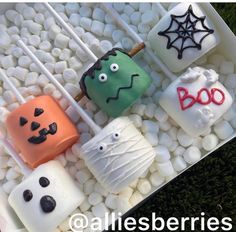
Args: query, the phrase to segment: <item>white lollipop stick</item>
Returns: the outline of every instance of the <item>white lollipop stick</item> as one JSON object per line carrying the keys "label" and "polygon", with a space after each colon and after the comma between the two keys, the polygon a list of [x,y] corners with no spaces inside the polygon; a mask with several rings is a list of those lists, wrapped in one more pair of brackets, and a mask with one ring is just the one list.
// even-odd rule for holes
{"label": "white lollipop stick", "polygon": [[[115,20],[117,24],[125,30],[129,34],[132,39],[138,43],[144,43],[143,39],[123,20],[120,16],[109,4],[105,3],[101,3],[103,7],[110,16]],[[154,61],[165,74],[166,76],[172,80],[174,80],[177,78],[166,66],[153,52],[153,51],[146,47],[146,52],[151,56]]]}
{"label": "white lollipop stick", "polygon": [[85,51],[89,54],[90,57],[93,62],[96,62],[98,59],[91,50],[87,47],[85,43],[82,42],[82,41],[77,35],[74,31],[62,18],[52,7],[49,3],[45,2],[46,3],[43,3],[45,7],[53,16],[61,25],[66,32],[67,30],[67,32],[84,50]]}
{"label": "white lollipop stick", "polygon": [[167,13],[167,10],[161,5],[163,4],[156,2],[158,3],[153,3],[156,4],[157,8],[159,12],[162,17]]}
{"label": "white lollipop stick", "polygon": [[26,102],[24,98],[14,85],[6,75],[4,71],[0,68],[0,77],[2,80],[2,81],[6,83],[15,95],[20,104],[24,104]]}
{"label": "white lollipop stick", "polygon": [[9,154],[16,162],[20,168],[22,172],[25,175],[23,176],[27,176],[30,175],[32,171],[23,161],[19,156],[15,149],[13,147],[9,142],[8,140],[4,138],[0,138],[0,142]]}
{"label": "white lollipop stick", "polygon": [[58,88],[63,95],[69,102],[72,107],[74,107],[74,108],[83,119],[90,127],[94,132],[96,134],[100,132],[102,130],[101,129],[88,115],[81,107],[81,106],[77,104],[77,103],[73,98],[64,88],[49,71],[41,62],[31,51],[24,43],[22,40],[18,40],[17,43],[17,45],[23,49],[23,50],[41,70],[44,75]]}

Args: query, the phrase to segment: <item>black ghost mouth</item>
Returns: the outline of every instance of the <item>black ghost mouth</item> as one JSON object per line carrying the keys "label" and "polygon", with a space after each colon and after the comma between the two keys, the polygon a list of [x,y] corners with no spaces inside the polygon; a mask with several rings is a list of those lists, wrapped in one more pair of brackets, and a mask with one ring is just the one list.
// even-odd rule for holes
{"label": "black ghost mouth", "polygon": [[131,81],[129,86],[121,87],[117,90],[116,96],[110,97],[109,96],[106,100],[106,101],[108,104],[110,100],[118,100],[119,98],[120,91],[123,90],[131,89],[133,86],[134,77],[138,77],[140,75],[138,74],[132,74],[131,77]]}
{"label": "black ghost mouth", "polygon": [[49,125],[49,129],[44,128],[39,131],[39,136],[33,136],[28,139],[28,142],[34,144],[40,144],[47,140],[47,135],[54,135],[57,131],[57,125],[54,121],[53,123]]}
{"label": "black ghost mouth", "polygon": [[40,205],[42,210],[43,210],[44,213],[51,213],[56,207],[56,202],[54,198],[52,196],[46,195],[47,196],[43,196],[40,201]]}

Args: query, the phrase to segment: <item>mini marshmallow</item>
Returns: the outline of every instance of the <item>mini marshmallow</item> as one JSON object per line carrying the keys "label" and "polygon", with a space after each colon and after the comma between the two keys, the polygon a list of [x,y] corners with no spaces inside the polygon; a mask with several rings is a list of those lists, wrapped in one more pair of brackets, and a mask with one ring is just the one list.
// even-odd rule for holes
{"label": "mini marshmallow", "polygon": [[28,72],[28,70],[19,66],[17,66],[14,71],[13,74],[13,76],[17,78],[18,80],[23,81],[24,81],[26,76]]}
{"label": "mini marshmallow", "polygon": [[34,18],[34,20],[36,23],[43,24],[43,23],[45,20],[45,18],[43,14],[41,13],[37,13]]}
{"label": "mini marshmallow", "polygon": [[93,213],[95,217],[103,218],[107,212],[108,214],[109,212],[109,211],[105,204],[101,202],[102,203],[97,204],[96,206],[92,207],[92,213]]}
{"label": "mini marshmallow", "polygon": [[91,28],[91,32],[92,32],[97,35],[100,36],[102,36],[103,35],[104,27],[105,26],[104,23],[100,22],[96,20],[95,19],[92,23]]}
{"label": "mini marshmallow", "polygon": [[143,133],[149,132],[154,133],[156,133],[156,135],[159,131],[159,127],[157,123],[153,121],[148,120],[144,120],[142,124],[142,128],[141,129]]}
{"label": "mini marshmallow", "polygon": [[38,77],[38,73],[34,72],[30,72],[26,75],[25,84],[24,85],[26,86],[35,85],[37,82]]}
{"label": "mini marshmallow", "polygon": [[97,182],[94,187],[94,191],[100,193],[101,195],[106,197],[108,195],[108,191],[104,188],[101,186],[101,184]]}
{"label": "mini marshmallow", "polygon": [[62,49],[67,47],[69,42],[70,38],[61,33],[60,33],[55,37],[55,41],[54,42],[56,47],[62,48]]}
{"label": "mini marshmallow", "polygon": [[70,58],[72,53],[70,49],[64,48],[66,49],[63,49],[59,57],[60,60],[65,60],[65,61],[69,59]]}
{"label": "mini marshmallow", "polygon": [[[128,199],[132,196],[133,192],[133,188],[132,188],[128,186],[128,187],[123,188],[119,193],[119,197],[123,198],[127,198]],[[135,184],[135,188],[137,186],[138,180],[137,178],[134,182],[136,182]]]}
{"label": "mini marshmallow", "polygon": [[91,179],[87,181],[84,185],[84,191],[86,195],[87,195],[91,194],[94,190],[94,186],[96,182],[94,179]]}
{"label": "mini marshmallow", "polygon": [[79,207],[82,212],[84,212],[88,210],[91,206],[88,202],[88,201],[86,198],[81,205],[79,206],[81,207]]}
{"label": "mini marshmallow", "polygon": [[56,90],[56,88],[53,84],[49,83],[48,84],[47,83],[43,89],[44,94],[49,95],[54,91]]}
{"label": "mini marshmallow", "polygon": [[104,125],[107,121],[108,119],[108,118],[107,114],[100,110],[101,111],[99,111],[94,115],[94,119],[97,125],[98,124],[100,126]]}
{"label": "mini marshmallow", "polygon": [[78,113],[77,113],[73,107],[69,106],[66,111],[66,113],[72,121],[72,122],[77,123],[80,117]]}
{"label": "mini marshmallow", "polygon": [[102,202],[103,198],[102,197],[99,193],[95,192],[94,192],[90,194],[88,198],[89,205],[90,204],[94,206]]}
{"label": "mini marshmallow", "polygon": [[66,83],[66,85],[64,87],[72,97],[78,96],[77,95],[80,91],[79,87],[71,83]]}
{"label": "mini marshmallow", "polygon": [[155,172],[151,174],[149,180],[150,178],[150,182],[151,182],[153,186],[157,187],[161,185],[164,181],[165,179],[161,176],[160,175],[158,172]]}
{"label": "mini marshmallow", "polygon": [[124,9],[124,13],[127,15],[130,15],[135,11],[133,7],[129,5],[125,5]]}
{"label": "mini marshmallow", "polygon": [[99,20],[97,21],[104,22],[105,20],[105,12],[101,9],[99,8],[95,8],[93,12],[92,17],[94,20]]}
{"label": "mini marshmallow", "polygon": [[84,170],[80,170],[76,173],[75,177],[78,181],[79,183],[83,184],[91,178],[91,173],[86,169],[82,169]]}
{"label": "mini marshmallow", "polygon": [[210,134],[206,136],[202,139],[202,147],[207,151],[213,150],[217,145],[218,144],[218,140],[217,136],[213,134]]}
{"label": "mini marshmallow", "polygon": [[49,40],[49,38],[48,31],[41,31],[40,34],[41,41],[45,41]]}
{"label": "mini marshmallow", "polygon": [[105,53],[106,53],[111,50],[113,46],[111,42],[108,40],[102,40],[100,43],[101,48],[104,54]]}
{"label": "mini marshmallow", "polygon": [[25,7],[22,12],[23,17],[27,20],[34,19],[34,18],[36,14],[35,10],[31,7]]}
{"label": "mini marshmallow", "polygon": [[110,24],[114,23],[114,21],[112,17],[108,14],[106,14],[105,17],[105,22],[106,24]]}
{"label": "mini marshmallow", "polygon": [[75,2],[70,2],[72,3],[66,3],[65,6],[65,10],[68,15],[75,13],[77,13],[79,10],[79,4]]}
{"label": "mini marshmallow", "polygon": [[151,9],[151,4],[149,3],[140,3],[139,7],[139,11],[143,13],[147,11],[150,11]]}
{"label": "mini marshmallow", "polygon": [[5,13],[6,18],[10,21],[13,22],[14,22],[15,17],[18,15],[17,11],[13,10],[7,10]]}
{"label": "mini marshmallow", "polygon": [[120,13],[124,10],[126,4],[121,2],[117,3],[113,3],[113,6],[116,11]]}
{"label": "mini marshmallow", "polygon": [[41,95],[42,92],[40,87],[36,85],[31,85],[33,86],[29,86],[28,89],[29,94],[34,95],[32,96],[37,96]]}
{"label": "mini marshmallow", "polygon": [[157,168],[158,171],[161,176],[164,177],[172,175],[174,172],[174,170],[171,162],[169,161],[168,161],[164,163],[158,163],[156,164]]}
{"label": "mini marshmallow", "polygon": [[65,81],[70,82],[74,82],[76,79],[77,75],[75,71],[73,70],[75,69],[70,69],[66,68],[68,69],[64,69],[63,74],[63,79],[64,77]]}
{"label": "mini marshmallow", "polygon": [[45,30],[47,30],[48,31],[51,26],[55,24],[56,24],[55,19],[52,17],[47,17],[49,18],[45,18],[47,19],[45,20],[43,25],[44,25]]}
{"label": "mini marshmallow", "polygon": [[193,138],[188,135],[181,129],[179,129],[177,133],[177,138],[179,142],[183,147],[187,147],[191,145],[193,142]]}
{"label": "mini marshmallow", "polygon": [[153,103],[148,103],[146,106],[144,113],[146,117],[147,116],[149,118],[153,118],[154,116],[154,114],[156,109],[156,105]]}
{"label": "mini marshmallow", "polygon": [[175,170],[175,171],[179,172],[183,170],[187,167],[187,165],[183,158],[180,156],[178,156],[172,159],[172,164]]}
{"label": "mini marshmallow", "polygon": [[186,162],[190,164],[194,164],[195,163],[201,159],[201,153],[199,149],[196,147],[192,146],[190,147],[183,153],[183,157]]}
{"label": "mini marshmallow", "polygon": [[80,22],[80,26],[84,28],[85,30],[90,31],[92,23],[92,20],[89,18],[85,17],[81,17]]}
{"label": "mini marshmallow", "polygon": [[166,133],[162,132],[161,134],[160,132],[159,139],[159,144],[165,146],[169,148],[172,144],[173,142],[171,137]]}
{"label": "mini marshmallow", "polygon": [[143,104],[134,104],[131,109],[131,112],[139,115],[142,116],[144,115],[144,113],[146,106]]}
{"label": "mini marshmallow", "polygon": [[222,140],[229,138],[234,132],[233,128],[232,127],[227,121],[223,120],[214,125],[214,131],[218,137]]}
{"label": "mini marshmallow", "polygon": [[155,14],[150,10],[151,11],[146,11],[142,14],[141,19],[142,22],[145,26],[145,24],[152,25],[154,20],[154,18],[157,22],[159,18],[157,14],[153,15]]}
{"label": "mini marshmallow", "polygon": [[141,20],[141,13],[139,12],[135,12],[131,14],[130,19],[132,23],[133,24],[137,26]]}
{"label": "mini marshmallow", "polygon": [[129,114],[129,119],[134,123],[135,127],[140,128],[142,125],[142,118],[137,114],[131,114],[130,116]]}
{"label": "mini marshmallow", "polygon": [[7,30],[8,34],[9,35],[19,34],[19,28],[15,26],[11,26],[13,27],[9,27]]}
{"label": "mini marshmallow", "polygon": [[171,129],[171,123],[170,125],[169,121],[165,121],[167,122],[160,123],[160,129],[164,131],[169,131],[170,127]]}
{"label": "mini marshmallow", "polygon": [[106,38],[107,37],[111,38],[113,33],[116,28],[113,24],[106,24],[104,29],[103,34]]}
{"label": "mini marshmallow", "polygon": [[20,175],[20,173],[15,171],[15,169],[13,168],[12,168],[8,169],[8,171],[6,173],[6,178],[9,182],[9,180],[13,180],[19,177]]}
{"label": "mini marshmallow", "polygon": [[220,73],[223,74],[230,74],[234,73],[234,63],[230,61],[222,61],[221,65],[220,66]]}
{"label": "mini marshmallow", "polygon": [[108,194],[105,200],[105,205],[109,208],[115,210],[117,207],[117,197],[118,199],[117,195],[112,194]]}
{"label": "mini marshmallow", "polygon": [[32,60],[27,56],[21,56],[18,60],[19,67],[20,66],[24,68],[29,68],[29,67],[32,62]]}
{"label": "mini marshmallow", "polygon": [[150,31],[150,26],[146,24],[142,23],[141,22],[138,26],[138,31],[143,34],[144,34]]}
{"label": "mini marshmallow", "polygon": [[162,123],[166,121],[167,121],[168,117],[167,113],[160,107],[159,107],[157,108],[156,109],[154,115],[154,116],[158,121]]}
{"label": "mini marshmallow", "polygon": [[44,41],[39,44],[39,49],[43,50],[44,51],[49,52],[50,51],[52,46],[50,42],[48,41]]}
{"label": "mini marshmallow", "polygon": [[132,206],[133,207],[143,200],[143,196],[137,191],[135,191],[133,195],[131,197],[129,201],[130,201],[130,203]]}
{"label": "mini marshmallow", "polygon": [[16,62],[13,56],[11,55],[7,56],[3,56],[5,57],[1,58],[1,64],[4,69],[9,69],[7,68],[14,67],[16,64]]}
{"label": "mini marshmallow", "polygon": [[6,192],[4,193],[10,194],[14,188],[18,185],[18,182],[15,180],[11,180],[7,182],[2,185],[2,189]]}
{"label": "mini marshmallow", "polygon": [[92,11],[90,7],[86,6],[82,6],[81,8],[80,6],[79,12],[82,17],[90,17],[92,15]]}
{"label": "mini marshmallow", "polygon": [[81,69],[82,67],[82,63],[75,57],[71,57],[68,61],[69,67],[77,71]]}
{"label": "mini marshmallow", "polygon": [[137,185],[137,188],[140,192],[141,193],[144,195],[148,195],[146,194],[150,193],[151,189],[151,185],[149,181],[145,179],[140,179]]}
{"label": "mini marshmallow", "polygon": [[74,13],[70,15],[69,20],[70,24],[74,26],[75,27],[81,25],[79,24],[80,22],[80,18],[81,18],[79,14],[75,13]]}
{"label": "mini marshmallow", "polygon": [[[53,48],[51,52],[54,57],[59,57],[61,53],[61,49],[59,48]],[[43,49],[42,48],[42,50],[43,50]]]}
{"label": "mini marshmallow", "polygon": [[169,161],[170,157],[170,154],[168,150],[165,146],[160,145],[154,148],[156,153],[156,157],[155,160],[159,163],[163,163]]}
{"label": "mini marshmallow", "polygon": [[158,139],[157,134],[151,133],[149,132],[144,135],[145,137],[152,146],[156,146],[158,143]]}
{"label": "mini marshmallow", "polygon": [[26,20],[28,21],[27,23],[27,27],[29,31],[30,32],[35,35],[39,35],[41,30],[42,30],[42,25],[34,22],[31,20]]}
{"label": "mini marshmallow", "polygon": [[58,73],[63,73],[63,72],[67,67],[67,62],[65,61],[60,61],[56,63],[54,67],[55,69],[55,73],[60,74]]}
{"label": "mini marshmallow", "polygon": [[118,29],[119,30],[114,30],[112,34],[112,39],[115,40],[113,41],[117,43],[118,42],[124,37],[124,32]]}
{"label": "mini marshmallow", "polygon": [[126,37],[124,37],[124,39],[123,37],[121,41],[122,47],[126,50],[131,50],[133,46],[134,43],[133,42],[130,38]]}

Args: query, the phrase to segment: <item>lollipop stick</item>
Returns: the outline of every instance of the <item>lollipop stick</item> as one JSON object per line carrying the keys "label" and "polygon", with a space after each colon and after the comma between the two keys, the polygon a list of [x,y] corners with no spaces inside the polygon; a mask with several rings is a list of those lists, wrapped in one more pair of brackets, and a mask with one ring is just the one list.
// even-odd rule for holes
{"label": "lollipop stick", "polygon": [[74,99],[77,103],[78,102],[85,96],[84,92],[81,91],[78,95],[74,97]]}
{"label": "lollipop stick", "polygon": [[145,44],[143,43],[141,43],[139,44],[133,48],[132,49],[132,50],[128,52],[130,53],[128,53],[131,57],[135,56],[138,52],[145,48]]}
{"label": "lollipop stick", "polygon": [[4,71],[0,68],[0,77],[2,80],[2,81],[6,83],[15,95],[20,104],[24,104],[26,102],[24,98],[14,85],[9,79],[6,75]]}
{"label": "lollipop stick", "polygon": [[95,134],[99,133],[101,130],[101,129],[88,115],[77,103],[73,98],[64,88],[49,71],[41,62],[31,51],[24,43],[22,40],[18,40],[17,42],[18,46],[22,48],[26,55],[27,54],[33,61],[41,70],[44,75],[58,88],[63,95],[68,101],[71,105],[78,113],[83,119],[90,127],[93,130]]}
{"label": "lollipop stick", "polygon": [[20,168],[22,172],[25,175],[23,176],[28,176],[33,171],[28,167],[26,165],[19,156],[16,151],[8,141],[8,140],[4,138],[0,138],[0,142],[4,147],[9,154],[16,162]]}
{"label": "lollipop stick", "polygon": [[161,16],[163,17],[167,12],[167,11],[162,5],[162,4],[157,2],[156,4],[157,8],[158,9]]}
{"label": "lollipop stick", "polygon": [[52,7],[50,4],[45,2],[46,3],[43,3],[45,7],[53,16],[61,25],[66,32],[67,30],[67,32],[75,41],[76,42],[83,48],[83,50],[87,52],[93,62],[96,62],[98,59],[91,50],[87,47],[77,35],[74,31],[62,18]]}
{"label": "lollipop stick", "polygon": [[[120,16],[110,5],[105,3],[101,3],[106,12],[115,20],[117,24],[121,27],[129,34],[132,39],[138,43],[144,43],[144,42],[140,36],[123,20]],[[154,61],[165,74],[166,76],[172,80],[174,80],[177,78],[166,66],[153,52],[152,50],[146,47],[146,50],[148,54],[152,57]]]}

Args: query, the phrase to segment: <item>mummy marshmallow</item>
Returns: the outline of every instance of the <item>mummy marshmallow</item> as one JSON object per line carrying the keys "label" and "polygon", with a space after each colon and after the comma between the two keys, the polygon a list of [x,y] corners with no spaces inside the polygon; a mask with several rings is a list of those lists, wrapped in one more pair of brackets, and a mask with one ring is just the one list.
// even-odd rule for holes
{"label": "mummy marshmallow", "polygon": [[29,101],[10,113],[6,121],[7,129],[12,140],[16,146],[21,152],[20,156],[30,167],[34,168],[41,164],[54,158],[76,142],[78,139],[78,133],[74,125],[68,117],[53,98],[49,96],[41,96]]}
{"label": "mummy marshmallow", "polygon": [[81,79],[80,84],[82,90],[86,95],[90,99],[95,103],[105,112],[110,116],[115,117],[120,115],[143,94],[150,85],[151,84],[151,80],[147,73],[143,70],[133,61],[129,55],[122,50],[117,48],[113,48],[97,61],[88,71],[84,73]]}
{"label": "mummy marshmallow", "polygon": [[230,107],[233,101],[231,96],[224,86],[218,81],[218,74],[212,69],[207,70],[199,67],[190,68],[176,80],[171,84],[167,88],[160,97],[159,102],[163,108],[182,128],[185,132],[194,137],[202,134],[208,130]]}
{"label": "mummy marshmallow", "polygon": [[77,187],[69,175],[58,161],[50,161],[47,163],[41,165],[36,169],[20,184],[12,191],[9,197],[9,203],[23,223],[30,232],[40,232],[38,231],[50,232],[54,231],[58,225],[59,225],[81,204],[84,199],[84,195]]}
{"label": "mummy marshmallow", "polygon": [[178,72],[182,70],[188,66],[218,44],[220,40],[219,35],[215,27],[208,16],[204,12],[198,4],[194,3],[181,3],[168,12],[148,34],[148,40],[150,43],[150,45],[156,53],[168,67],[172,72]]}
{"label": "mummy marshmallow", "polygon": [[111,192],[117,193],[122,189],[127,186],[133,181],[139,177],[146,171],[153,161],[154,157],[154,151],[152,147],[142,135],[134,126],[132,122],[126,117],[120,117],[115,119],[104,128],[89,141],[81,147],[81,157],[84,159],[87,166],[101,184]]}

